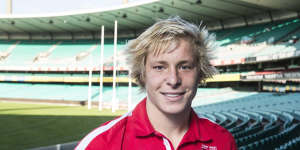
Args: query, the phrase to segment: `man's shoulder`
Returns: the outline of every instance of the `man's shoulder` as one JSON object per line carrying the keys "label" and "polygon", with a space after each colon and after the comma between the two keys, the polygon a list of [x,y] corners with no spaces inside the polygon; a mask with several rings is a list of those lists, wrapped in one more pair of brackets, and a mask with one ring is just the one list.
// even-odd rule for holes
{"label": "man's shoulder", "polygon": [[131,114],[125,114],[124,116],[118,117],[113,120],[106,122],[97,128],[95,129],[83,138],[78,145],[76,149],[93,149],[104,148],[108,145],[106,144],[109,143],[118,144],[114,142],[117,142],[121,140],[124,129],[125,129],[128,117]]}
{"label": "man's shoulder", "polygon": [[102,124],[97,128],[95,130],[99,129],[98,130],[96,138],[100,138],[106,136],[113,136],[117,134],[121,134],[123,132],[121,132],[125,127],[127,122],[128,116],[124,117],[120,116],[121,117],[118,117],[112,120],[106,122]]}

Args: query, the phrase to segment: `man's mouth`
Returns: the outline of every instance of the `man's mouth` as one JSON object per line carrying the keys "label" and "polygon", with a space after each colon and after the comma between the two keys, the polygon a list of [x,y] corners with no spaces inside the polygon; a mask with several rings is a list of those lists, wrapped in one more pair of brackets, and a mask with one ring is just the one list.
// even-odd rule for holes
{"label": "man's mouth", "polygon": [[186,93],[184,92],[162,92],[160,93],[170,99],[175,100],[180,98]]}

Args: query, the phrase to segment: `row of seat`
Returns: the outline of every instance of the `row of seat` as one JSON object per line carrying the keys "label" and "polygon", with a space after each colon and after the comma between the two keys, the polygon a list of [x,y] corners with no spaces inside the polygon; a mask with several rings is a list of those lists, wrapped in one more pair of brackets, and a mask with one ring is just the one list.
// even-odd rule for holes
{"label": "row of seat", "polygon": [[[260,149],[276,149],[276,147],[281,147],[282,150],[284,146],[285,147],[288,147],[283,145],[290,145],[286,143],[288,143],[298,137],[299,137],[299,133],[300,125],[298,122],[298,124],[294,124],[294,125],[288,128],[277,134],[263,138],[259,140],[248,144],[240,147],[239,149],[255,150]],[[295,148],[294,150],[296,150]]]}
{"label": "row of seat", "polygon": [[[42,66],[51,67],[74,66],[90,66],[90,59],[92,60],[92,64],[96,64],[93,66],[99,66],[100,62],[100,48],[99,41],[82,42],[80,41],[75,42],[63,41],[50,41],[37,42],[25,41],[18,41],[17,40],[18,44],[7,41],[7,43],[3,42],[0,42],[0,53],[7,51],[10,47],[15,46],[8,56],[0,61],[0,66],[24,66],[38,67]],[[114,44],[109,43],[104,45],[104,62],[110,62],[109,58],[113,57]],[[117,45],[117,50],[121,51],[126,42],[122,42]],[[118,63],[123,63],[122,61]]]}
{"label": "row of seat", "polygon": [[290,140],[287,142],[283,144],[278,147],[275,148],[275,150],[296,150],[300,149],[300,136],[299,136],[295,138]]}
{"label": "row of seat", "polygon": [[[297,127],[300,122],[298,113],[299,111],[300,93],[275,94],[273,93],[257,93],[232,100],[195,107],[195,110],[201,114],[209,114],[214,116],[217,120],[216,122],[229,130],[233,135],[236,140],[236,142],[240,149],[273,149],[290,140],[298,135],[292,135],[292,133],[299,132],[299,127]],[[286,138],[287,139],[279,142],[277,141],[282,138]]]}
{"label": "row of seat", "polygon": [[[99,41],[78,41],[74,42],[66,41],[39,41],[35,42],[29,41],[0,41],[0,53],[7,50],[12,46],[16,46],[10,54],[6,58],[1,61],[0,66],[23,66],[25,65],[35,67],[39,67],[44,66],[49,67],[84,66],[88,66],[90,62],[87,58],[90,55],[93,61],[93,66],[99,66],[100,62],[100,50]],[[211,31],[216,33],[222,46],[225,46],[241,40],[244,36],[248,36],[257,39],[257,43],[267,41],[270,37],[277,40],[294,30],[300,28],[300,19],[293,19],[291,20],[276,22],[232,29],[228,29],[224,31]],[[246,50],[242,47],[243,51],[240,47],[234,48],[222,47],[214,51],[217,60],[235,59],[238,60],[241,58],[254,57],[278,55],[280,53],[290,53],[300,49],[300,41],[294,45],[285,44],[272,46],[268,45],[263,48],[251,48]],[[108,66],[111,65],[114,46],[110,41],[104,45],[104,58]],[[116,48],[121,52],[128,39],[121,39]],[[122,58],[118,63],[126,67],[126,65]],[[120,54],[121,58],[124,54]],[[14,42],[20,42],[17,44]]]}
{"label": "row of seat", "polygon": [[253,25],[244,27],[240,27],[231,29],[215,31],[211,31],[216,34],[221,45],[227,45],[233,43],[239,42],[244,39],[242,38],[244,37],[248,37],[255,41],[257,43],[261,42],[266,41],[271,37],[275,38],[272,40],[276,41],[287,34],[299,28],[300,24],[300,19],[288,19],[290,20],[278,21],[270,23]]}
{"label": "row of seat", "polygon": [[[227,112],[228,113],[223,113],[231,117],[225,118],[228,119],[233,119],[230,121],[225,125],[223,124],[224,127],[229,129],[237,140],[237,144],[240,146],[246,145],[246,146],[250,144],[251,146],[249,147],[255,147],[250,143],[255,143],[256,141],[256,145],[260,146],[263,144],[257,144],[260,139],[263,138],[267,138],[267,136],[277,135],[275,134],[279,132],[283,125],[283,129],[284,128],[288,128],[290,126],[286,126],[287,122],[291,123],[291,118],[290,114],[283,112],[283,116],[278,117],[282,119],[279,120],[282,120],[284,125],[281,124],[278,122],[277,115],[270,113],[265,113],[266,117],[267,115],[271,115],[265,118],[268,118],[270,122],[263,127],[262,122],[256,123],[252,126],[250,127],[246,127],[247,125],[250,121],[246,119],[244,120],[247,120],[238,124],[233,120],[237,120],[238,119],[234,117]],[[231,113],[236,115],[241,119],[239,120],[243,120],[242,116],[232,112]],[[257,120],[263,120],[259,117],[255,117],[260,119]],[[223,122],[225,122],[224,119],[223,117]],[[239,127],[243,127],[244,128],[239,128]],[[285,116],[286,118],[282,117]]]}
{"label": "row of seat", "polygon": [[268,128],[264,128],[264,129],[257,132],[258,133],[251,134],[247,136],[236,139],[236,142],[238,146],[241,146],[249,144],[260,140],[261,139],[266,138],[266,137],[274,135],[278,133],[280,129],[280,125],[279,123],[275,123],[274,125]]}
{"label": "row of seat", "polygon": [[228,130],[232,133],[236,133],[239,132],[243,130],[247,127],[250,122],[250,116],[248,114],[244,114],[244,113],[237,111],[235,111],[230,113],[237,115],[238,117],[242,122],[230,129]]}

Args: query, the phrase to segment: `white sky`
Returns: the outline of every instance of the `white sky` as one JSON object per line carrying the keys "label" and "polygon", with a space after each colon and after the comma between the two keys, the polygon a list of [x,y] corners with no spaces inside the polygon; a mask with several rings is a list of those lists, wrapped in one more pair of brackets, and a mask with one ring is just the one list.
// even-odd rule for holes
{"label": "white sky", "polygon": [[[88,9],[102,8],[107,7],[113,6],[120,5],[122,4],[123,0],[12,0],[13,2],[13,14],[34,14],[51,13],[69,11]],[[0,14],[6,14],[7,8],[7,0],[0,0]],[[135,0],[128,0],[129,2]]]}

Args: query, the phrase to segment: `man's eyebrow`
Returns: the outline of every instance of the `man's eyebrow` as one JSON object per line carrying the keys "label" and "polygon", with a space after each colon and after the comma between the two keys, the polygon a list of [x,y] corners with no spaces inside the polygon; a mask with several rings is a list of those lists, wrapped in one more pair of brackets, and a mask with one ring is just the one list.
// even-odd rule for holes
{"label": "man's eyebrow", "polygon": [[[183,60],[181,61],[180,61],[176,64],[180,64],[193,63],[191,64],[195,63],[191,60]],[[154,61],[156,60],[152,61],[152,63],[163,64],[167,64],[169,63],[163,60]]]}
{"label": "man's eyebrow", "polygon": [[165,64],[167,64],[167,62],[162,60],[157,61],[153,60],[155,61],[152,61],[152,63]]}
{"label": "man's eyebrow", "polygon": [[179,64],[192,63],[194,62],[191,60],[182,60],[184,61],[180,61]]}

